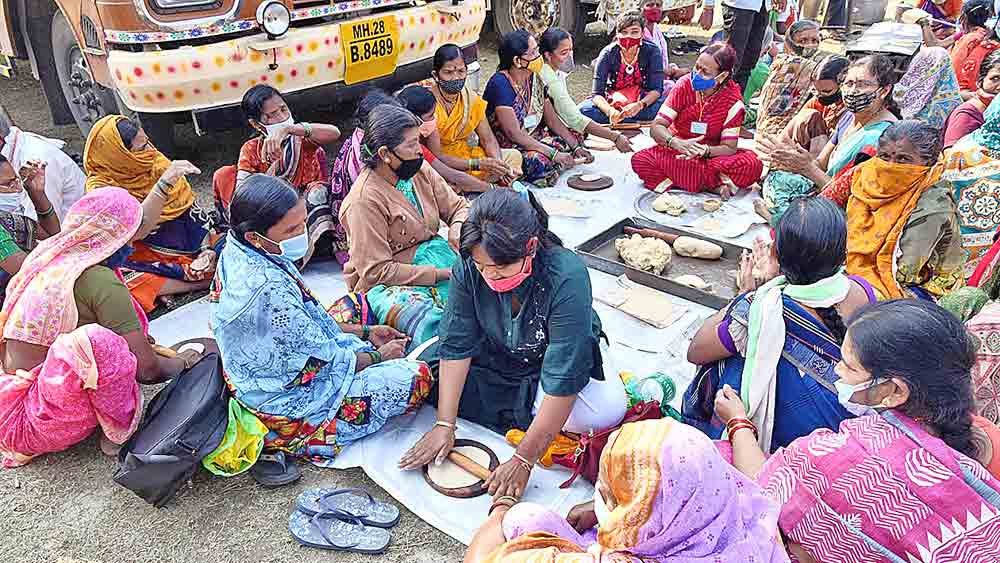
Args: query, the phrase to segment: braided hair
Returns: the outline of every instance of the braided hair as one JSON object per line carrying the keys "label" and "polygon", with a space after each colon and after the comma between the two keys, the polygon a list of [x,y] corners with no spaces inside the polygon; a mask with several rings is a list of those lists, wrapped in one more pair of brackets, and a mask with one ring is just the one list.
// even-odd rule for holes
{"label": "braided hair", "polygon": [[[822,197],[810,197],[793,200],[777,225],[775,239],[775,247],[781,271],[789,283],[796,285],[808,285],[832,276],[839,272],[846,259],[847,247],[847,225],[843,211],[831,201]],[[815,309],[821,320],[839,342],[843,341],[846,331],[842,318],[834,307]]]}

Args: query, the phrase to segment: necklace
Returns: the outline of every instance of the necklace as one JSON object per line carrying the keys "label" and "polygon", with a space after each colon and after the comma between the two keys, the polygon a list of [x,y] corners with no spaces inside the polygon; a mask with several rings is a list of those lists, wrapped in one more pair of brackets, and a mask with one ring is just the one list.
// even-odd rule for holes
{"label": "necklace", "polygon": [[625,70],[626,74],[633,74],[635,71],[635,64],[637,63],[638,55],[638,48],[631,60],[626,59],[624,50],[622,53],[622,61],[625,66]]}
{"label": "necklace", "polygon": [[450,99],[439,86],[435,85],[435,97],[438,98],[447,113],[450,114],[455,105],[461,96],[461,93],[455,95]]}

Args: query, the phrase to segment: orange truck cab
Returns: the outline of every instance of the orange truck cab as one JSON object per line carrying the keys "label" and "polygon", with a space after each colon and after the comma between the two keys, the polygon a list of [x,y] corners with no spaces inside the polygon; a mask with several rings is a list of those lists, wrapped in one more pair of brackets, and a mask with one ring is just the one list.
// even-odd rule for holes
{"label": "orange truck cab", "polygon": [[487,0],[147,0],[0,0],[0,74],[13,73],[15,59],[29,60],[32,74],[39,80],[56,124],[76,122],[85,134],[101,116],[114,112],[137,114],[161,149],[173,142],[173,124],[192,120],[198,133],[228,120],[209,118],[212,112],[232,113],[248,87],[266,82],[286,94],[320,104],[358,97],[372,87],[390,88],[429,77],[434,52],[441,44],[454,43],[462,47],[470,72],[470,84],[477,86],[479,70],[477,44],[486,13]]}

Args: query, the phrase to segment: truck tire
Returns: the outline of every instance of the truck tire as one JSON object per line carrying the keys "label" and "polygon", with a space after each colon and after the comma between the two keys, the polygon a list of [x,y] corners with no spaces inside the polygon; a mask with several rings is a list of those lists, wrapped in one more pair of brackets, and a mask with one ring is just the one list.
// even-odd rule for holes
{"label": "truck tire", "polygon": [[585,30],[587,23],[587,13],[583,3],[578,0],[494,0],[492,4],[494,27],[500,36],[519,29],[525,29],[538,38],[548,27],[559,27],[568,32],[571,36],[576,37]]}
{"label": "truck tire", "polygon": [[87,65],[86,59],[65,16],[58,11],[54,14],[51,24],[51,39],[55,66],[64,97],[80,130],[87,136],[97,120],[116,111],[117,106],[113,92],[94,81]]}

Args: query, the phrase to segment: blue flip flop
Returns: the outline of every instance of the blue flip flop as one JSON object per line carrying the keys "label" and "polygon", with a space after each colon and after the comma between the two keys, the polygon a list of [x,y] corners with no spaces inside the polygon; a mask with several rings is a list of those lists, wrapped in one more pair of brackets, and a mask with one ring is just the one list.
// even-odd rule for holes
{"label": "blue flip flop", "polygon": [[348,517],[356,519],[366,526],[372,526],[380,528],[390,528],[396,525],[400,519],[400,510],[392,504],[377,501],[368,493],[362,489],[352,488],[320,488],[306,491],[299,495],[297,502],[298,510],[307,515],[312,516],[319,514],[334,513],[342,513]]}
{"label": "blue flip flop", "polygon": [[334,515],[326,513],[319,513],[311,516],[296,510],[289,517],[289,530],[294,539],[302,545],[318,549],[367,554],[384,554],[392,540],[389,531],[381,528],[365,526],[358,519],[344,520],[345,514]]}

